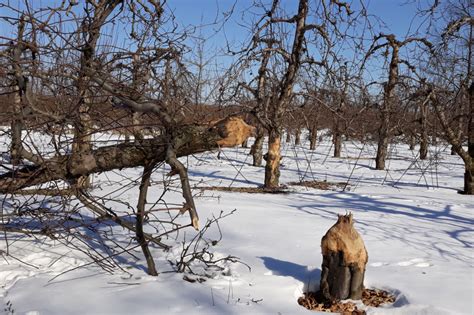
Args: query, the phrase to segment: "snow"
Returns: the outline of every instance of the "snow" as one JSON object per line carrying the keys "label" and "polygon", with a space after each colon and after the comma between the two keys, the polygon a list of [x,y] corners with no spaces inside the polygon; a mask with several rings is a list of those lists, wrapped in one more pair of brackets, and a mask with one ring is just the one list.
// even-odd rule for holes
{"label": "snow", "polygon": [[[223,211],[227,214],[236,208],[235,213],[218,221],[224,238],[210,249],[219,257],[234,255],[251,268],[250,272],[244,264],[226,264],[223,272],[204,270],[210,277],[203,283],[182,281],[183,274],[173,273],[168,261],[179,257],[180,241],[191,239],[196,233],[188,229],[181,233],[178,241],[165,240],[174,247],[168,253],[153,247],[154,257],[160,273],[158,277],[147,276],[145,269],[146,265],[139,247],[132,250],[138,261],[126,253],[119,260],[121,268],[110,274],[90,262],[90,258],[58,241],[38,237],[9,236],[8,249],[11,256],[3,254],[0,260],[0,312],[22,314],[313,314],[296,303],[304,290],[318,288],[321,269],[320,239],[335,222],[338,214],[350,211],[354,214],[355,224],[365,242],[369,255],[365,281],[366,286],[388,290],[398,297],[393,305],[377,308],[367,308],[368,314],[473,314],[473,279],[474,197],[457,194],[463,182],[463,164],[457,156],[451,156],[445,144],[430,148],[430,160],[420,162],[405,144],[393,144],[387,171],[374,171],[374,145],[345,141],[342,159],[331,158],[331,139],[325,139],[313,153],[306,142],[296,147],[284,143],[281,176],[282,183],[313,179],[349,183],[348,189],[320,190],[290,185],[288,194],[253,194],[195,189],[197,206],[202,223]],[[197,186],[256,187],[263,182],[264,169],[252,167],[247,148],[233,148],[223,150],[221,161],[217,159],[215,153],[205,153],[183,159],[189,170],[192,184]],[[123,178],[139,178],[141,169],[129,169],[94,176],[95,195],[109,195],[135,206],[139,189],[121,190]],[[154,175],[154,185],[150,191],[151,199],[160,197],[162,188],[159,183],[168,169],[163,166]],[[172,190],[164,196],[168,204],[179,204],[183,201],[179,191]],[[129,235],[115,226],[115,236],[118,242],[126,242]],[[218,229],[214,225],[208,232],[210,238],[218,238]],[[0,240],[0,251],[7,252],[3,234]],[[186,215],[179,219],[186,223],[190,219]]]}

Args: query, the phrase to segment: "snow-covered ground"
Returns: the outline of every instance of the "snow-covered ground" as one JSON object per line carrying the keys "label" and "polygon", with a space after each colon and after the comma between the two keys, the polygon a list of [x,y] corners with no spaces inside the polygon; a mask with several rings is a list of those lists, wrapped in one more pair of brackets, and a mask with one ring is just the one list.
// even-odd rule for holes
{"label": "snow-covered ground", "polygon": [[[387,171],[374,171],[374,145],[345,142],[342,159],[332,158],[331,142],[326,138],[313,153],[305,142],[299,147],[284,144],[281,178],[282,184],[302,180],[322,180],[350,183],[345,192],[340,188],[325,191],[290,185],[288,194],[254,194],[214,191],[196,189],[196,203],[202,223],[223,211],[227,213],[235,209],[235,213],[219,221],[223,239],[212,248],[218,258],[230,255],[239,257],[251,270],[243,264],[228,264],[223,272],[215,272],[203,283],[182,281],[183,274],[174,273],[168,262],[179,255],[179,243],[167,253],[155,247],[153,253],[161,274],[157,277],[148,276],[145,271],[145,262],[125,253],[116,258],[124,269],[110,274],[94,265],[85,265],[91,261],[78,251],[74,251],[57,241],[23,236],[9,236],[8,249],[11,256],[2,255],[0,262],[0,312],[21,314],[313,314],[298,305],[297,299],[307,287],[313,288],[319,285],[322,258],[320,250],[321,237],[337,221],[337,214],[352,211],[356,227],[364,239],[369,255],[364,285],[388,290],[398,296],[395,304],[387,307],[366,309],[369,314],[473,314],[474,283],[473,279],[474,197],[457,194],[463,183],[463,167],[460,158],[450,155],[447,146],[431,148],[431,160],[421,161],[403,144],[393,145]],[[193,186],[257,187],[263,182],[264,169],[252,167],[248,149],[235,148],[223,150],[221,161],[217,159],[215,153],[206,153],[182,159],[187,163]],[[121,176],[138,179],[141,169],[129,169],[95,176],[94,183],[100,187],[93,192],[97,195],[106,194],[135,205],[137,201],[137,189],[113,192],[120,187]],[[154,176],[155,184],[150,190],[149,202],[161,195],[160,181],[168,170],[163,167]],[[182,203],[179,191],[170,191],[165,196],[167,203]],[[190,240],[195,233],[189,229],[179,235],[181,239]],[[218,230],[215,225],[208,232],[208,238],[218,238]],[[3,233],[0,237],[0,251],[7,251]],[[140,248],[132,250],[134,256],[143,257]],[[115,236],[119,239],[121,228],[116,228]],[[190,219],[185,215],[182,220],[186,222]],[[83,267],[64,273],[78,266]]]}

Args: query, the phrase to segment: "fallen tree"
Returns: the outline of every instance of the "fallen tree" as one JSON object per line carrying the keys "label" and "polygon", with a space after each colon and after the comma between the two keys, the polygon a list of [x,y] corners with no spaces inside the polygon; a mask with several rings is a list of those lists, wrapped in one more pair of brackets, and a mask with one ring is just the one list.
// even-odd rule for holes
{"label": "fallen tree", "polygon": [[[186,168],[178,157],[242,144],[255,130],[238,117],[228,117],[215,123],[191,123],[193,112],[200,110],[189,101],[192,77],[184,62],[184,40],[188,34],[175,31],[163,34],[158,29],[168,21],[162,4],[155,0],[148,0],[136,5],[134,1],[118,0],[87,0],[81,3],[66,0],[54,7],[25,10],[20,20],[11,17],[10,22],[18,27],[18,36],[1,39],[0,60],[5,61],[7,88],[7,92],[14,96],[12,121],[14,126],[10,132],[10,159],[13,165],[6,163],[1,165],[6,172],[0,175],[0,194],[11,195],[13,200],[25,188],[35,186],[40,189],[28,189],[30,203],[25,206],[23,201],[1,213],[0,230],[7,232],[44,235],[56,238],[58,228],[66,240],[72,233],[68,228],[70,218],[77,214],[73,208],[78,204],[94,213],[96,225],[107,219],[133,233],[143,251],[150,275],[158,275],[147,243],[151,242],[166,249],[167,245],[161,243],[159,237],[163,233],[167,234],[191,226],[199,230],[199,220]],[[184,202],[179,208],[181,214],[188,212],[191,218],[191,224],[174,223],[175,216],[164,223],[158,219],[150,223],[147,219],[152,207],[147,202],[147,194],[155,167],[163,162],[171,166],[173,174],[178,174]],[[126,215],[109,207],[95,195],[87,175],[136,167],[144,167],[140,181],[123,176],[134,184],[140,182],[137,206],[127,204]],[[70,193],[61,203],[52,217],[48,217],[50,208],[43,210],[41,203],[45,187],[55,186],[58,181],[64,184]],[[108,33],[107,25],[120,21],[124,28],[130,27],[124,47],[111,47],[104,43],[102,36]],[[96,146],[93,139],[109,132],[120,133],[120,128],[129,128],[135,140],[106,146]],[[51,141],[45,146],[37,145],[38,125],[48,125],[60,132],[46,131]],[[94,126],[101,125],[102,120],[118,121],[120,117],[131,117],[132,125],[124,125],[117,122],[99,130]],[[139,115],[148,115],[152,122],[148,127],[158,134],[150,136],[140,122]],[[59,16],[60,21],[73,21],[77,28],[65,31],[64,22],[50,23],[51,16]],[[75,219],[81,227],[88,225],[81,216]],[[21,225],[26,220],[22,215],[39,224]],[[144,232],[146,223],[153,229],[155,234]],[[63,196],[61,189],[57,188],[50,195]],[[26,48],[33,53],[31,58],[22,53]],[[6,5],[4,9],[19,13],[16,8]],[[48,98],[48,105],[43,107],[39,100]],[[61,217],[61,222],[54,221],[53,216]],[[74,5],[80,14],[72,14]],[[29,208],[26,214],[19,210]],[[105,111],[105,107],[112,108],[110,112]]]}
{"label": "fallen tree", "polygon": [[[146,195],[153,166],[160,162],[166,161],[171,167],[177,170],[180,177],[183,195],[185,202],[180,212],[189,212],[191,219],[189,226],[199,229],[199,220],[188,179],[187,170],[177,158],[222,147],[229,147],[239,145],[254,132],[254,128],[246,124],[242,119],[235,117],[229,117],[210,126],[206,125],[192,125],[184,126],[175,132],[171,144],[165,135],[151,139],[143,139],[99,148],[80,155],[76,154],[58,156],[44,161],[37,165],[27,165],[0,175],[0,193],[7,194],[14,194],[27,187],[62,180],[70,185],[72,193],[84,206],[97,215],[99,219],[110,220],[128,230],[136,233],[137,238],[147,259],[148,271],[150,275],[158,275],[154,262],[148,247],[149,242],[153,243],[163,249],[168,250],[169,246],[161,242],[161,238],[143,232]],[[136,224],[123,219],[114,212],[95,200],[82,189],[75,185],[78,179],[91,174],[141,166],[145,168],[137,207]],[[14,229],[2,223],[0,230],[16,233],[35,234],[33,230]],[[51,237],[55,237],[52,232],[43,229],[39,232]],[[42,194],[42,190],[38,190],[38,194]],[[142,185],[145,180],[148,185]],[[34,194],[36,190],[29,190]]]}
{"label": "fallen tree", "polygon": [[[41,164],[24,166],[0,175],[0,193],[11,193],[30,186],[41,184],[56,180],[71,182],[82,176],[119,169],[144,166],[151,162],[165,161],[169,142],[166,136],[160,136],[155,138],[139,140],[98,148],[87,153],[83,154],[64,155],[45,160]],[[254,127],[248,125],[242,119],[235,117],[230,117],[217,122],[213,126],[203,125],[188,125],[176,130],[173,140],[173,145],[177,157],[208,151],[222,147],[230,147],[239,145],[253,133]]]}

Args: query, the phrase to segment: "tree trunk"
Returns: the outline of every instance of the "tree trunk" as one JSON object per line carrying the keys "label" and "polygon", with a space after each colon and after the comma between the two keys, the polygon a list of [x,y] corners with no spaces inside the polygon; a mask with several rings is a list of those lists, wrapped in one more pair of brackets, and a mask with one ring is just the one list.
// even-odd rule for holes
{"label": "tree trunk", "polygon": [[22,53],[26,48],[23,37],[25,28],[25,17],[22,15],[19,21],[18,28],[17,42],[11,44],[11,56],[13,72],[14,72],[15,81],[13,85],[13,110],[14,114],[11,123],[11,145],[10,150],[11,162],[14,166],[20,164],[22,157],[21,158],[22,146],[22,138],[21,140],[23,125],[23,107],[22,98],[26,90],[27,81],[23,74],[22,63]]}
{"label": "tree trunk", "polygon": [[341,157],[342,139],[342,134],[337,131],[336,131],[333,136],[334,141],[334,157],[338,158]]}
{"label": "tree trunk", "polygon": [[387,155],[388,147],[388,132],[387,127],[386,127],[382,125],[381,129],[379,132],[379,137],[377,151],[376,160],[376,170],[384,170],[385,168],[385,164]]}
{"label": "tree trunk", "polygon": [[137,140],[139,140],[143,139],[143,137],[142,128],[140,127],[141,123],[141,121],[140,116],[141,118],[141,113],[137,112],[134,112],[132,117],[132,121],[133,127],[132,129],[134,138]]}
{"label": "tree trunk", "polygon": [[[465,166],[464,183],[464,188],[463,193],[469,195],[474,195],[474,162],[471,161],[470,165],[466,164]],[[474,158],[471,158],[471,160],[474,160]]]}
{"label": "tree trunk", "polygon": [[11,164],[15,165],[19,165],[21,161],[21,157],[22,141],[21,137],[22,135],[23,123],[21,118],[22,116],[22,106],[21,101],[20,90],[17,85],[13,94],[13,101],[14,117],[11,123],[11,146],[10,148]]}
{"label": "tree trunk", "polygon": [[420,141],[420,145],[419,156],[421,160],[423,160],[427,159],[428,151],[428,142],[427,135],[423,136],[423,133]]}
{"label": "tree trunk", "polygon": [[[468,150],[467,154],[470,158],[469,163],[465,163],[465,170],[466,168],[464,179],[464,194],[474,195],[474,133],[474,80],[470,86],[468,90],[468,116],[467,120],[468,126]],[[471,31],[472,34],[472,28]]]}
{"label": "tree trunk", "polygon": [[281,155],[280,149],[281,145],[280,140],[280,132],[274,128],[269,131],[268,150],[267,159],[265,169],[265,173],[264,188],[279,188],[280,167],[280,163]]}
{"label": "tree trunk", "polygon": [[415,148],[416,142],[416,138],[412,133],[409,137],[409,150],[413,151]]}
{"label": "tree trunk", "polygon": [[452,155],[456,155],[457,154],[456,151],[454,144],[453,146],[452,144],[450,154]]}
{"label": "tree trunk", "polygon": [[420,146],[420,152],[419,150],[420,159],[423,160],[427,159],[428,151],[428,139],[427,112],[427,105],[428,101],[424,101],[421,105],[420,110],[421,133]]}
{"label": "tree trunk", "polygon": [[344,82],[343,88],[340,94],[339,102],[339,106],[336,111],[333,115],[334,119],[333,137],[334,151],[334,157],[339,158],[341,157],[343,131],[345,130],[344,125],[345,127],[344,119],[346,108],[346,96],[348,92],[349,82],[349,77],[346,64],[340,69],[342,73],[341,74],[340,80]]}
{"label": "tree trunk", "polygon": [[286,134],[286,138],[285,142],[288,143],[292,142],[291,141],[291,133],[289,129],[287,129]]}
{"label": "tree trunk", "polygon": [[310,129],[310,133],[309,137],[310,143],[310,150],[314,150],[316,149],[317,139],[317,132],[318,130],[316,125],[313,125]]}
{"label": "tree trunk", "polygon": [[149,249],[147,241],[143,230],[143,226],[145,214],[145,208],[148,189],[150,183],[150,179],[154,166],[154,164],[145,165],[142,176],[142,179],[139,190],[139,197],[137,206],[136,223],[136,236],[137,240],[141,247],[147,263],[148,274],[154,276],[159,276],[151,253]]}
{"label": "tree trunk", "polygon": [[362,297],[365,269],[368,259],[367,252],[363,241],[359,234],[353,227],[352,214],[342,216],[338,216],[338,222],[332,227],[331,227],[322,239],[321,245],[323,257],[321,280],[320,281],[320,289],[326,299],[332,302],[347,299],[360,300]]}
{"label": "tree trunk", "polygon": [[295,133],[295,145],[300,145],[301,141],[301,128],[297,127],[299,128],[296,128]]}
{"label": "tree trunk", "polygon": [[[92,127],[91,118],[88,112],[90,108],[89,104],[85,103],[86,104],[81,104],[79,109],[80,115],[79,113],[80,118],[76,122],[74,130],[74,139],[72,149],[72,154],[80,156],[87,154],[91,151],[92,147],[91,143],[92,139],[92,132],[91,134]],[[79,188],[84,189],[88,189],[91,187],[91,183],[89,175],[85,176],[82,176],[76,179],[75,185]]]}
{"label": "tree trunk", "polygon": [[[460,103],[460,108],[458,109],[458,113],[459,117],[457,123],[457,134],[456,136],[460,144],[461,143],[463,142],[463,126],[464,128],[463,115],[464,112],[463,107],[463,102],[462,100],[458,103]],[[451,155],[455,155],[457,154],[455,149],[453,148],[455,147],[451,147]]]}
{"label": "tree trunk", "polygon": [[241,146],[243,147],[241,148],[248,148],[248,140],[244,140],[246,141],[242,142]]}
{"label": "tree trunk", "polygon": [[261,167],[262,163],[263,149],[264,136],[264,132],[263,128],[260,126],[258,127],[257,128],[256,135],[254,144],[252,146],[250,151],[252,155],[253,159],[253,166]]}

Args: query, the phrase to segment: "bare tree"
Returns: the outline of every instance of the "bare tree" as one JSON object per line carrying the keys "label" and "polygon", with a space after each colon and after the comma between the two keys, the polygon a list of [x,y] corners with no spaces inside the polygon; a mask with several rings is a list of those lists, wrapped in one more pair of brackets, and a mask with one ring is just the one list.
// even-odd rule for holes
{"label": "bare tree", "polygon": [[[446,24],[442,31],[437,33],[440,43],[426,70],[427,74],[430,79],[430,87],[427,92],[430,96],[434,110],[443,128],[445,139],[451,144],[452,148],[463,160],[465,169],[463,194],[474,194],[474,123],[473,119],[474,113],[474,84],[472,71],[473,57],[473,31],[474,21],[472,15],[472,4],[468,1],[461,1],[457,3],[447,1],[439,5],[441,16],[432,15],[431,19],[443,19]],[[467,141],[467,150],[463,145]]]}
{"label": "bare tree", "polygon": [[[352,13],[346,3],[331,1],[327,3],[323,1],[322,6],[318,7],[319,13],[315,18],[320,19],[321,24],[307,24],[306,20],[309,13],[308,0],[300,0],[297,13],[290,17],[280,17],[278,12],[279,8],[279,0],[274,0],[270,9],[254,25],[252,40],[251,46],[243,50],[245,60],[259,58],[258,75],[249,83],[239,83],[253,95],[256,101],[256,105],[253,111],[260,123],[268,131],[268,149],[264,185],[267,189],[279,187],[280,167],[281,154],[280,149],[284,120],[284,116],[288,109],[297,79],[299,70],[304,63],[321,64],[308,57],[303,58],[306,51],[306,40],[305,35],[310,31],[314,31],[318,40],[329,41],[328,35],[324,21],[330,20],[334,14],[339,15],[343,9],[348,14]],[[290,26],[293,32],[291,43],[285,46],[286,26]],[[339,11],[335,13],[335,6]]]}
{"label": "bare tree", "polygon": [[[433,42],[437,42],[435,52],[428,56],[429,60],[423,70],[423,81],[426,81],[425,96],[431,102],[431,106],[442,127],[442,135],[451,146],[451,151],[460,156],[464,163],[465,172],[463,194],[474,194],[473,178],[474,174],[474,153],[473,96],[474,90],[472,69],[473,59],[473,32],[472,1],[445,1],[435,1],[428,10],[420,11],[420,15],[427,17],[429,22],[427,31],[432,33]],[[442,29],[437,29],[438,25],[442,25]],[[467,143],[467,149],[463,145]]]}
{"label": "bare tree", "polygon": [[[397,40],[394,34],[382,34],[382,33],[375,37],[372,45],[366,55],[365,59],[369,58],[373,54],[380,49],[385,48],[390,49],[390,60],[388,68],[388,79],[383,85],[383,99],[380,106],[380,123],[378,131],[378,139],[377,154],[375,158],[377,170],[384,170],[390,141],[391,137],[398,126],[392,122],[392,114],[396,100],[396,88],[399,83],[399,65],[403,63],[407,65],[408,61],[400,59],[400,49],[405,46],[413,42],[421,43],[431,49],[432,45],[429,41],[424,38],[411,37],[401,41]],[[385,39],[385,42],[381,44],[376,44],[380,39]]]}

